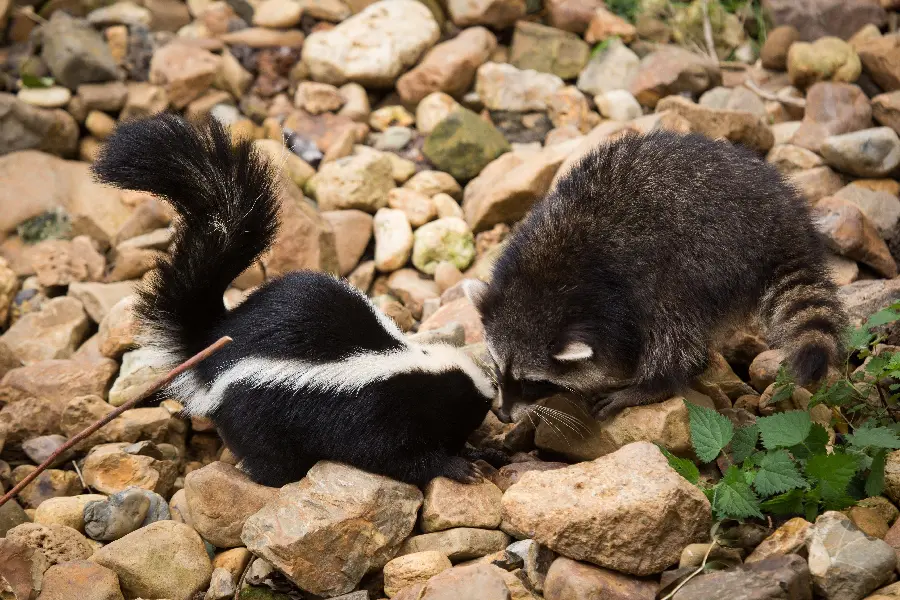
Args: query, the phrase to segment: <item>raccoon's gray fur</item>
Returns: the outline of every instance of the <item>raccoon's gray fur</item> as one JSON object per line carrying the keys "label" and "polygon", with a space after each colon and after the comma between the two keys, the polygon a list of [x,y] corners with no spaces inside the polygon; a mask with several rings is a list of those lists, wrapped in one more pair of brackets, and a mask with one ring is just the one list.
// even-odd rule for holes
{"label": "raccoon's gray fur", "polygon": [[546,383],[590,396],[618,388],[596,404],[594,414],[601,421],[624,407],[660,402],[680,391],[705,370],[713,337],[733,321],[757,313],[769,327],[769,341],[786,352],[789,367],[802,385],[821,379],[841,354],[845,316],[825,264],[825,252],[804,199],[772,168],[749,150],[700,136],[658,131],[645,136],[629,135],[596,149],[579,161],[515,229],[494,268],[490,284],[470,282],[466,291],[482,314],[488,347],[497,365],[504,398],[500,418],[545,394]]}

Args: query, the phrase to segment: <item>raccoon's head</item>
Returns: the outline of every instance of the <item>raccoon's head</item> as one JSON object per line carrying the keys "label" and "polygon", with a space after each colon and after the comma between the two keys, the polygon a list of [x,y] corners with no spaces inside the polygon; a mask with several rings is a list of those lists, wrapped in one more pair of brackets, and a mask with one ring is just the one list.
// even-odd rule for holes
{"label": "raccoon's head", "polygon": [[607,360],[609,348],[586,323],[582,323],[562,299],[558,303],[542,302],[534,296],[534,290],[516,289],[523,286],[489,286],[482,281],[468,280],[464,285],[465,293],[481,314],[485,332],[486,345],[495,364],[495,372],[500,391],[500,420],[518,421],[530,405],[557,392],[568,391],[587,396],[598,391],[624,387],[628,375],[617,362]]}

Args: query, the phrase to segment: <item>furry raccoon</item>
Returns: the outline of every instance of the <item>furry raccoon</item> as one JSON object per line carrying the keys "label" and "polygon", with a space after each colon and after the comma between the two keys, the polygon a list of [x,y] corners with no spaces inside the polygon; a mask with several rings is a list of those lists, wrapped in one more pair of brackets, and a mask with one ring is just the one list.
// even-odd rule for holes
{"label": "furry raccoon", "polygon": [[248,140],[233,146],[229,134],[215,122],[205,131],[194,129],[177,117],[167,115],[121,125],[107,143],[93,170],[101,181],[124,188],[145,191],[169,200],[179,215],[171,258],[158,263],[158,275],[141,291],[136,313],[146,331],[145,344],[156,349],[165,365],[178,364],[225,334],[235,341],[174,381],[168,391],[185,402],[187,414],[209,416],[245,471],[257,482],[276,487],[299,479],[317,460],[330,459],[421,486],[438,475],[469,483],[478,478],[477,468],[461,454],[468,436],[481,424],[495,395],[491,381],[462,350],[442,345],[419,346],[408,341],[395,324],[376,309],[364,295],[344,281],[323,273],[295,272],[263,284],[233,311],[224,309],[223,294],[232,281],[270,247],[276,234],[279,199],[271,172]]}
{"label": "furry raccoon", "polygon": [[770,166],[747,149],[694,134],[684,135],[661,131],[642,136],[631,134],[595,149],[577,163],[515,229],[494,267],[491,283],[469,282],[466,292],[482,314],[488,347],[498,368],[502,399],[501,417],[506,419],[547,392],[547,384],[595,398],[613,390],[595,405],[594,414],[600,421],[627,407],[656,403],[674,395],[707,368],[709,344],[721,329],[736,320],[757,313],[768,326],[770,343],[785,350],[791,371],[802,385],[818,380],[841,354],[845,315],[825,265],[825,248],[815,229],[805,200]]}

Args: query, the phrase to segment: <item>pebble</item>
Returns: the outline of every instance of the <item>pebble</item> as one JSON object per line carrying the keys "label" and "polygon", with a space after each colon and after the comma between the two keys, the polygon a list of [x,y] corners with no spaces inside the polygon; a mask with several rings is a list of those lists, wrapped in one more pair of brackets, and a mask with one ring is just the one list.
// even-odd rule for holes
{"label": "pebble", "polygon": [[892,278],[897,275],[897,265],[873,222],[852,202],[835,198],[826,198],[819,201],[814,210],[818,216],[817,229],[824,235],[829,246],[835,252],[868,265],[886,277]]}
{"label": "pebble", "polygon": [[693,130],[714,139],[724,138],[762,152],[766,152],[771,149],[774,143],[774,136],[765,120],[761,117],[747,111],[708,108],[679,96],[670,96],[659,101],[656,106],[658,111],[670,110],[683,117],[690,123]]}
{"label": "pebble", "polygon": [[886,177],[900,165],[900,136],[890,127],[881,127],[832,136],[825,139],[821,145],[820,152],[827,162],[834,168],[861,177]]}
{"label": "pebble", "polygon": [[760,51],[760,57],[763,67],[767,69],[779,71],[785,71],[787,67],[788,53],[791,46],[796,42],[800,40],[800,32],[794,27],[790,25],[782,25],[775,28],[768,32],[766,39]]}
{"label": "pebble", "polygon": [[858,86],[846,83],[820,82],[809,88],[806,95],[806,108],[801,125],[791,139],[791,143],[801,146],[815,152],[819,152],[821,145],[827,137],[857,131],[870,127],[872,110],[869,99]]}
{"label": "pebble", "polygon": [[445,555],[454,563],[479,558],[505,549],[511,541],[509,536],[501,531],[461,527],[430,533],[415,535],[406,539],[397,554],[401,556],[426,551],[439,551]]}
{"label": "pebble", "polygon": [[143,392],[168,370],[164,365],[159,365],[156,357],[150,349],[139,348],[123,353],[119,374],[109,391],[109,403],[113,406],[120,406]]}
{"label": "pebble", "polygon": [[88,559],[94,553],[94,549],[87,539],[75,529],[62,525],[44,525],[36,523],[24,523],[6,531],[6,539],[19,543],[41,553],[46,558],[49,565],[53,565],[70,561]]}
{"label": "pebble", "polygon": [[44,287],[67,286],[74,282],[95,281],[102,279],[106,265],[105,257],[99,253],[92,240],[86,236],[78,236],[72,240],[47,240],[40,242],[34,246],[30,256],[39,283]]}
{"label": "pebble", "polygon": [[845,186],[842,178],[833,170],[827,166],[821,166],[792,173],[789,177],[789,181],[799,190],[809,203],[813,205],[823,198],[831,196]]}
{"label": "pebble", "polygon": [[74,598],[81,600],[124,600],[118,578],[115,572],[93,562],[85,560],[75,560],[51,566],[43,575],[40,600],[68,600]]}
{"label": "pebble", "polygon": [[388,562],[384,568],[384,589],[387,596],[392,597],[405,588],[418,583],[425,583],[432,577],[451,568],[453,563],[443,554],[436,551],[425,551],[398,557]]}
{"label": "pebble", "polygon": [[787,68],[791,84],[803,89],[821,81],[830,81],[850,83],[856,81],[862,70],[860,59],[851,45],[841,39],[833,37],[823,37],[812,43],[798,42],[791,45],[787,58]]}
{"label": "pebble", "polygon": [[285,29],[294,27],[300,22],[303,12],[303,5],[299,2],[292,0],[263,0],[256,8],[253,14],[253,24],[262,27],[277,29]]}
{"label": "pebble", "polygon": [[544,600],[592,600],[596,598],[608,598],[612,600],[653,600],[656,596],[656,583],[639,579],[614,571],[580,562],[561,556],[554,561],[548,570],[544,586]]}
{"label": "pebble", "polygon": [[643,115],[640,105],[637,101],[627,90],[621,89],[607,91],[595,96],[594,101],[600,114],[604,117],[618,121],[630,121]]}
{"label": "pebble", "polygon": [[[383,567],[397,552],[402,542],[412,531],[422,499],[421,492],[413,486],[336,463],[320,462],[315,465],[301,481],[283,487],[276,498],[246,521],[241,536],[248,550],[272,563],[301,589],[313,594],[332,596],[348,593],[354,589],[366,573]],[[368,541],[363,546],[358,542],[363,539]]]}
{"label": "pebble", "polygon": [[370,213],[374,213],[387,205],[389,191],[395,187],[390,160],[383,154],[366,153],[338,159],[323,165],[311,181],[320,210],[325,211],[347,209],[357,209]]}
{"label": "pebble", "polygon": [[122,591],[128,598],[168,598],[174,600],[189,600],[208,585],[212,571],[211,562],[200,536],[189,526],[171,521],[159,521],[137,530],[99,549],[92,557],[92,561],[114,571],[118,576]]}
{"label": "pebble", "polygon": [[63,525],[76,530],[83,534],[85,530],[84,509],[89,503],[96,501],[104,501],[107,497],[99,494],[82,494],[78,495],[45,499],[37,508],[34,515],[34,522],[46,525]]}
{"label": "pebble", "polygon": [[641,59],[639,69],[628,89],[642,105],[655,108],[660,99],[666,96],[684,93],[699,94],[721,83],[722,77],[718,67],[706,58],[676,46],[664,46]]}
{"label": "pebble", "polygon": [[110,81],[117,78],[117,66],[102,36],[86,22],[72,17],[62,11],[56,11],[42,30],[43,44],[41,57],[57,82],[71,90],[82,84]]}
{"label": "pebble", "polygon": [[819,167],[825,164],[824,159],[816,153],[796,145],[787,144],[773,146],[766,156],[766,160],[770,163],[783,175],[790,175],[794,173]]}
{"label": "pebble", "polygon": [[277,489],[257,484],[236,468],[223,462],[214,462],[204,467],[191,472],[185,477],[184,488],[192,526],[206,540],[220,548],[229,548],[241,546],[241,531],[247,519],[276,498]]}
{"label": "pebble", "polygon": [[340,85],[350,82],[379,87],[392,86],[401,73],[416,62],[425,51],[438,41],[439,28],[430,11],[422,4],[413,0],[399,0],[395,2],[373,4],[329,30],[316,32],[310,35],[303,45],[303,60],[313,80],[334,85]]}
{"label": "pebble", "polygon": [[487,61],[497,46],[497,40],[493,33],[483,27],[477,26],[462,30],[457,36],[432,48],[423,58],[417,66],[399,78],[396,87],[401,98],[405,103],[416,104],[434,92],[442,92],[455,97],[460,97],[471,87],[477,68]]}
{"label": "pebble", "polygon": [[448,0],[447,5],[449,14],[454,24],[459,27],[467,27],[475,25],[481,25],[491,27],[498,30],[509,27],[526,14],[526,0]]}
{"label": "pebble", "polygon": [[176,108],[183,108],[206,92],[215,80],[222,59],[208,51],[196,46],[175,42],[171,42],[154,52],[150,65],[149,83],[164,86],[170,103]]}
{"label": "pebble", "polygon": [[575,34],[529,21],[521,20],[516,23],[510,50],[509,62],[517,68],[525,70],[533,70],[543,73],[551,73],[565,80],[577,77],[589,59],[591,46]]}
{"label": "pebble", "polygon": [[391,273],[386,282],[388,291],[402,302],[404,306],[408,308],[414,318],[421,320],[425,303],[430,300],[439,299],[440,291],[436,282],[422,276],[416,269],[403,268]]}
{"label": "pebble", "polygon": [[897,54],[900,49],[900,41],[896,35],[887,35],[865,42],[857,48],[866,73],[872,78],[877,85],[886,91],[894,91],[900,89],[900,62],[897,58]]}
{"label": "pebble", "polygon": [[852,202],[862,210],[878,229],[882,237],[886,239],[890,238],[900,218],[900,198],[893,194],[883,191],[875,191],[854,183],[843,188],[833,195],[834,197]]}
{"label": "pebble", "polygon": [[128,444],[116,443],[95,446],[85,459],[82,471],[85,483],[97,491],[108,494],[114,494],[135,485],[167,497],[177,477],[176,462],[169,460],[160,460],[151,456],[131,454],[126,451]]}
{"label": "pebble", "polygon": [[827,599],[852,598],[863,598],[889,581],[897,564],[897,557],[893,548],[883,541],[868,537],[853,525],[845,515],[835,512],[826,512],[817,519],[808,536],[806,545],[809,557],[809,568],[816,593]]}
{"label": "pebble", "polygon": [[804,519],[797,517],[788,521],[778,528],[773,534],[762,541],[744,561],[748,564],[779,556],[785,556],[798,553],[805,548],[807,539],[813,525]]}
{"label": "pebble", "polygon": [[[35,464],[41,464],[66,443],[66,439],[63,435],[54,434],[52,435],[40,436],[26,440],[22,444],[22,449],[31,461]],[[56,466],[71,459],[75,451],[69,450],[58,457],[50,466]]]}
{"label": "pebble", "polygon": [[416,107],[416,127],[419,132],[424,135],[430,134],[436,126],[461,106],[454,98],[442,92],[433,92],[424,98]]}
{"label": "pebble", "polygon": [[[76,495],[82,491],[82,485],[78,476],[75,472],[56,469],[46,469],[20,492],[17,497],[24,507],[28,509],[37,509],[46,499]],[[21,465],[12,470],[12,483],[17,484],[37,468],[31,465]]]}
{"label": "pebble", "polygon": [[488,62],[478,68],[475,89],[483,105],[490,110],[521,111],[546,111],[549,98],[555,92],[564,87],[564,81],[555,74],[537,71],[532,69],[520,69],[513,65]]}
{"label": "pebble", "polygon": [[130,488],[111,496],[106,500],[92,502],[86,505],[84,509],[85,532],[90,538],[101,541],[110,541],[118,539],[139,528],[147,517],[150,506],[150,499],[137,488]]}
{"label": "pebble", "polygon": [[426,487],[420,522],[420,528],[424,534],[459,527],[470,527],[492,529],[500,525],[501,517],[500,502],[503,494],[493,483],[486,481],[473,485],[461,484],[445,478],[436,478]]}
{"label": "pebble", "polygon": [[415,120],[414,116],[402,106],[398,105],[390,105],[376,109],[370,113],[368,122],[371,128],[377,131],[382,132],[393,126],[409,127],[414,124]]}
{"label": "pebble", "polygon": [[417,229],[414,234],[414,242],[412,252],[412,261],[415,267],[424,273],[433,275],[439,263],[445,261],[450,262],[460,270],[464,270],[470,266],[475,257],[475,246],[474,237],[468,224],[462,219],[455,217],[446,217],[426,224]]}
{"label": "pebble", "polygon": [[616,90],[629,90],[640,69],[640,58],[629,48],[618,39],[612,39],[603,50],[593,54],[586,66],[578,76],[576,86],[583,91],[591,95],[597,95]]}
{"label": "pebble", "polygon": [[60,297],[49,300],[37,311],[26,314],[14,323],[0,338],[16,357],[26,365],[49,359],[61,359],[70,357],[85,338],[88,331],[89,323],[81,302],[72,298]]}
{"label": "pebble", "polygon": [[[335,238],[335,246],[341,275],[348,275],[356,267],[369,244],[372,238],[373,226],[373,216],[360,210],[350,209],[348,210],[324,211],[320,213],[322,218],[331,225]],[[391,195],[397,190],[390,190]]]}
{"label": "pebble", "polygon": [[346,102],[337,87],[328,84],[309,81],[302,81],[298,86],[294,98],[294,105],[314,115],[326,112],[338,111]]}
{"label": "pebble", "polygon": [[412,251],[414,240],[412,228],[405,213],[398,209],[381,208],[375,215],[373,225],[375,244],[375,265],[378,270],[384,272],[394,271],[404,266],[409,259]]}
{"label": "pebble", "polygon": [[204,600],[233,600],[235,593],[235,582],[234,578],[230,572],[224,569],[218,568],[214,568],[212,573],[209,587],[204,596]]}
{"label": "pebble", "polygon": [[45,88],[22,88],[17,94],[17,98],[21,101],[32,106],[43,108],[62,108],[66,106],[72,97],[71,93],[67,88],[59,86],[52,86]]}
{"label": "pebble", "polygon": [[466,186],[462,206],[466,221],[476,233],[500,223],[510,223],[522,218],[536,201],[543,197],[550,189],[553,178],[565,160],[582,141],[575,139],[548,147],[537,152],[519,151],[504,154],[490,163]]}
{"label": "pebble", "polygon": [[376,136],[373,136],[374,140],[373,145],[376,149],[383,151],[400,151],[408,145],[412,140],[414,135],[413,130],[408,127],[402,126],[391,126]]}

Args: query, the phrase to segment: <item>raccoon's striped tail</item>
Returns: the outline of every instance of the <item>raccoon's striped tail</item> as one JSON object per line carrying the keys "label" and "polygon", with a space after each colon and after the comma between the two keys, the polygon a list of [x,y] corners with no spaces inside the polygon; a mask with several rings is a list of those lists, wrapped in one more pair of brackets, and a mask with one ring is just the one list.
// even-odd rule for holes
{"label": "raccoon's striped tail", "polygon": [[837,289],[824,266],[807,264],[800,266],[795,265],[780,270],[764,295],[762,305],[762,315],[768,323],[770,342],[785,353],[789,369],[799,385],[808,385],[824,378],[830,365],[837,365],[844,358],[844,336],[847,320],[843,307],[837,296]]}

